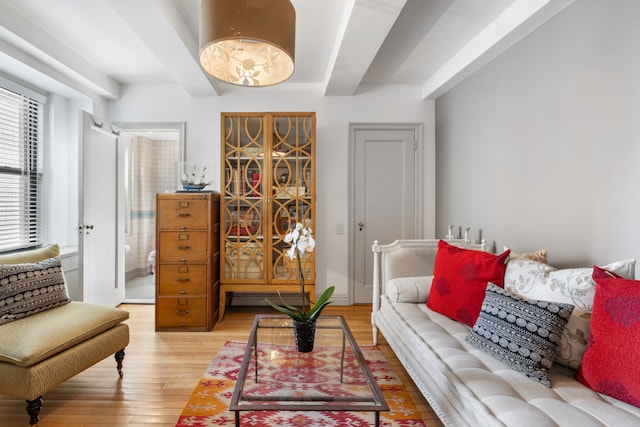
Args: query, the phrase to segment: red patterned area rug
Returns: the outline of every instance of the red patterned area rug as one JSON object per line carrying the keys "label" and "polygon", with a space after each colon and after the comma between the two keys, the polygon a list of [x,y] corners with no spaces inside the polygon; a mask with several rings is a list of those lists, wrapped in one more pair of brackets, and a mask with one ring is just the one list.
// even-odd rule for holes
{"label": "red patterned area rug", "polygon": [[[175,427],[198,427],[235,426],[235,414],[228,409],[241,362],[247,343],[227,342],[210,364],[194,390]],[[412,400],[381,350],[374,346],[363,346],[361,350],[390,408],[389,412],[381,412],[380,423],[381,427],[426,427],[426,423],[421,418]],[[372,412],[302,411],[295,412],[277,411],[241,412],[241,427],[264,427],[271,426],[292,427],[296,426],[329,427],[362,427],[374,425],[374,416]]]}

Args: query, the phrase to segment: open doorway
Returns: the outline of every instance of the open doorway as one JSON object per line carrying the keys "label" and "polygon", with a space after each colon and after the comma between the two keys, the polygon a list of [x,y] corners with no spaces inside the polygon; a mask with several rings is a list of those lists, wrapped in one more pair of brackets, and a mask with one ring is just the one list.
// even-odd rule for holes
{"label": "open doorway", "polygon": [[177,164],[184,159],[184,124],[154,123],[127,123],[118,125],[121,129],[119,139],[124,149],[124,163],[120,173],[124,174],[125,206],[125,302],[149,304],[155,302],[155,247],[156,194],[174,192],[178,181],[178,171]]}

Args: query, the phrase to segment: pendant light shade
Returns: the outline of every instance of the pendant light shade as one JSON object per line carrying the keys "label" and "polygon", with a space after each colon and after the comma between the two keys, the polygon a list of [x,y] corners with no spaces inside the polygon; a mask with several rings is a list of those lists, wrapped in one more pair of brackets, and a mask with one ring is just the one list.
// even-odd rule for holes
{"label": "pendant light shade", "polygon": [[269,86],[284,82],[293,74],[294,68],[295,36],[295,9],[289,0],[201,0],[200,29],[200,64],[207,73],[220,80],[237,85],[246,86]]}

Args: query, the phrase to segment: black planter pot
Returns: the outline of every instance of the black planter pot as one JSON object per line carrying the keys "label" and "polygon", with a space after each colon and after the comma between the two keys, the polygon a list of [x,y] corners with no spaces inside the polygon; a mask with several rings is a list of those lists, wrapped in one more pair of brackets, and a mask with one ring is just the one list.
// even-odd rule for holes
{"label": "black planter pot", "polygon": [[314,320],[306,322],[301,322],[294,320],[294,335],[296,347],[297,351],[305,353],[311,352],[313,350],[316,326],[316,321]]}

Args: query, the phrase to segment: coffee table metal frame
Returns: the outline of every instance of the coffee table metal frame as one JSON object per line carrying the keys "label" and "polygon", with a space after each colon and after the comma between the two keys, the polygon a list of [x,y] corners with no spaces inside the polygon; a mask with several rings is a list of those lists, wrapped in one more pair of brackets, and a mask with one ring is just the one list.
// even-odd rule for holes
{"label": "coffee table metal frame", "polygon": [[[380,412],[390,410],[385,400],[343,316],[339,315],[324,315],[319,318],[316,327],[317,331],[325,329],[337,329],[342,331],[342,350],[340,368],[340,382],[343,381],[344,358],[346,349],[346,340],[350,345],[351,349],[370,391],[372,395],[363,397],[351,396],[337,396],[329,398],[318,396],[249,396],[242,394],[252,358],[255,362],[255,382],[258,382],[258,333],[260,329],[286,328],[291,330],[293,336],[293,323],[289,317],[284,315],[256,315],[252,327],[230,403],[229,410],[235,412],[235,426],[240,427],[240,413],[246,411],[338,411],[375,412],[375,426],[379,427],[380,421]],[[262,320],[283,320],[278,326],[269,325],[261,325]],[[332,319],[334,324],[324,324],[325,319]],[[339,402],[339,404],[326,406],[326,402]]]}

